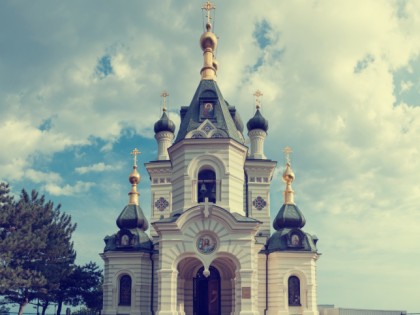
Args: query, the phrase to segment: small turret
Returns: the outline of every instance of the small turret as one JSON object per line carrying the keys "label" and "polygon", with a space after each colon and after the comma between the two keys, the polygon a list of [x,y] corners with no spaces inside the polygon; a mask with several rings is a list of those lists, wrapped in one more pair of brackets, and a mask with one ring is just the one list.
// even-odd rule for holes
{"label": "small turret", "polygon": [[251,146],[250,151],[249,158],[254,159],[266,159],[264,152],[264,142],[267,134],[268,126],[268,122],[262,115],[260,111],[261,104],[260,101],[260,97],[264,95],[258,90],[253,94],[256,98],[256,111],[254,117],[249,120],[247,124],[248,134],[251,142],[250,145]]}
{"label": "small turret", "polygon": [[157,160],[169,160],[168,149],[171,144],[173,139],[174,139],[175,125],[172,120],[170,120],[166,112],[166,97],[170,95],[165,91],[161,95],[163,98],[163,107],[162,111],[163,111],[161,118],[156,122],[154,126],[155,138],[158,143],[158,153]]}
{"label": "small turret", "polygon": [[293,151],[287,146],[284,151],[286,156],[286,166],[282,178],[286,185],[284,192],[284,202],[273,222],[273,227],[276,231],[269,239],[266,247],[269,252],[278,251],[306,251],[317,252],[316,244],[318,240],[316,236],[305,233],[301,230],[304,226],[306,222],[305,218],[300,210],[294,202],[294,192],[292,189],[291,185],[295,178],[295,175],[292,169],[289,154]]}
{"label": "small turret", "polygon": [[129,201],[128,203],[121,212],[116,221],[119,231],[115,234],[111,236],[107,236],[105,239],[106,246],[105,247],[104,252],[111,251],[123,251],[127,250],[131,251],[135,250],[140,251],[148,251],[152,248],[152,244],[149,238],[145,232],[148,228],[148,222],[139,204],[139,194],[137,190],[137,185],[139,184],[141,177],[137,170],[137,156],[141,152],[136,148],[131,153],[133,156],[134,161],[133,165],[133,169],[129,176],[129,181],[132,187],[129,193]]}

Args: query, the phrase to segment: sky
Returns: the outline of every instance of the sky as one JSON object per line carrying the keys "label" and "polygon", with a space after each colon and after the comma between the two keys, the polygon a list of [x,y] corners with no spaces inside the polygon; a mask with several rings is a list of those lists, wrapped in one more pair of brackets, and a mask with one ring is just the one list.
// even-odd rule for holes
{"label": "sky", "polygon": [[[255,109],[254,91],[262,90],[262,113],[270,122],[264,151],[267,157],[279,162],[272,182],[271,213],[273,219],[282,204],[284,185],[281,179],[284,162],[283,147],[290,146],[293,151],[291,158],[296,177],[294,183],[295,201],[306,217],[304,231],[319,236],[318,249],[322,253],[317,265],[318,303],[354,308],[393,309],[420,312],[420,129],[420,1],[346,1],[326,0],[288,1],[268,0],[256,1],[218,1],[213,29],[219,38],[216,54],[219,63],[218,84],[225,99],[239,111],[244,122],[251,118]],[[18,195],[21,189],[37,190],[62,208],[79,225],[73,237],[79,265],[93,260],[102,266],[99,254],[104,248],[103,237],[117,232],[116,218],[127,203],[130,186],[128,179],[132,164],[130,151],[137,147],[140,151],[140,204],[147,216],[151,212],[150,182],[143,164],[156,159],[157,147],[153,130],[154,122],[160,117],[162,105],[161,91],[168,90],[168,113],[179,129],[179,108],[189,104],[198,85],[203,61],[199,41],[203,28],[202,1],[180,0],[138,1],[37,1],[0,1],[0,180],[10,183],[13,194]]]}

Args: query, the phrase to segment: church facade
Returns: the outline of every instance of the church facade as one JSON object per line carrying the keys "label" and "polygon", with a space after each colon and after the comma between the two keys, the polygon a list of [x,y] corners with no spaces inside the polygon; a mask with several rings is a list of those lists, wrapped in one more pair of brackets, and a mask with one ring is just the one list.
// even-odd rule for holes
{"label": "church facade", "polygon": [[164,105],[162,116],[155,124],[154,128],[158,149],[157,159],[145,164],[151,183],[152,208],[150,219],[146,218],[139,204],[137,188],[140,178],[136,163],[137,150],[133,150],[134,166],[129,178],[132,188],[129,194],[129,202],[117,219],[118,232],[105,238],[105,248],[101,256],[104,261],[104,298],[102,315],[127,314],[157,314],[161,315],[190,314],[202,315],[237,314],[293,314],[318,315],[317,305],[316,263],[319,256],[316,246],[317,238],[303,231],[306,220],[294,201],[291,184],[295,178],[288,158],[283,175],[285,184],[284,203],[274,219],[270,218],[270,187],[276,163],[264,155],[264,143],[269,124],[260,111],[259,100],[260,92],[256,93],[256,113],[247,123],[249,147],[245,144],[244,125],[237,110],[224,99],[216,81],[217,63],[214,57],[217,40],[210,23],[211,2],[204,5],[208,18],[206,28],[200,39],[204,62],[201,72],[201,80],[189,106],[180,108],[181,123],[175,138],[176,127],[167,114]]}

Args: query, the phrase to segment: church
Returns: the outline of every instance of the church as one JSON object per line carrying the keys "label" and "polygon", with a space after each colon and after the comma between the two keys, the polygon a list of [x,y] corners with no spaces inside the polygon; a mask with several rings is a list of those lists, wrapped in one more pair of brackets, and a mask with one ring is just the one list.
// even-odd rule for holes
{"label": "church", "polygon": [[305,218],[295,202],[292,184],[295,177],[288,154],[290,149],[286,149],[286,163],[282,177],[285,184],[283,204],[274,219],[270,218],[270,186],[277,163],[264,155],[264,144],[269,124],[260,111],[260,92],[256,91],[256,112],[246,123],[248,142],[244,136],[244,125],[237,109],[225,100],[216,81],[218,65],[214,55],[218,40],[212,29],[211,16],[214,5],[207,1],[203,7],[207,14],[206,28],[199,41],[203,54],[203,65],[201,69],[201,79],[189,106],[180,107],[180,127],[175,126],[168,116],[165,103],[167,94],[163,92],[164,102],[162,117],[153,125],[158,149],[156,159],[145,164],[151,183],[151,218],[146,218],[140,205],[137,185],[140,180],[136,157],[139,151],[133,149],[134,164],[128,179],[131,185],[128,202],[116,220],[116,233],[105,237],[105,247],[101,257],[104,262],[103,315],[176,315],[217,315],[244,314],[318,315],[317,301],[316,263],[319,256],[316,236],[304,232]]}

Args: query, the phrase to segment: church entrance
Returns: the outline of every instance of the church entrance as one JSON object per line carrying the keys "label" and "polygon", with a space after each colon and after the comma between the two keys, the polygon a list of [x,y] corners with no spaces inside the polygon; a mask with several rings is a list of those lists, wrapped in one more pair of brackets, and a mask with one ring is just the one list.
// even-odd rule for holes
{"label": "church entrance", "polygon": [[176,307],[178,314],[183,315],[218,315],[235,314],[235,310],[240,311],[240,299],[238,300],[234,297],[240,292],[236,292],[237,288],[235,284],[240,281],[239,277],[236,273],[238,264],[226,256],[217,258],[213,260],[208,270],[210,273],[208,277],[203,276],[204,267],[203,264],[199,259],[190,256],[181,259],[177,266],[178,273],[177,278]]}
{"label": "church entrance", "polygon": [[221,315],[221,310],[220,299],[221,292],[220,273],[214,266],[210,266],[209,270],[211,274],[207,277],[203,276],[204,267],[200,268],[196,274],[193,280],[193,305],[194,315]]}

